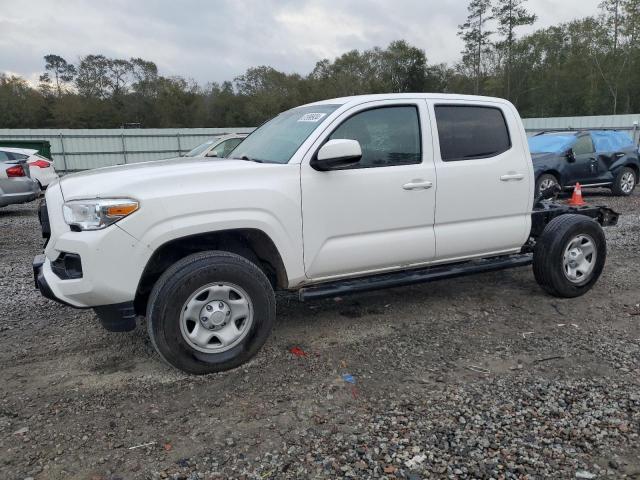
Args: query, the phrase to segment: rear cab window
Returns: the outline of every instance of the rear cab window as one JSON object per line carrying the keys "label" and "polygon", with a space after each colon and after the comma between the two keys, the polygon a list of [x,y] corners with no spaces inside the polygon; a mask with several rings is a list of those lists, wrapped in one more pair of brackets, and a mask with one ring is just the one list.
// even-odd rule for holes
{"label": "rear cab window", "polygon": [[499,107],[480,105],[469,105],[457,104],[453,105],[437,104],[434,106],[440,147],[441,159],[446,162],[484,159],[497,156],[511,149],[512,145],[509,129],[503,113]]}

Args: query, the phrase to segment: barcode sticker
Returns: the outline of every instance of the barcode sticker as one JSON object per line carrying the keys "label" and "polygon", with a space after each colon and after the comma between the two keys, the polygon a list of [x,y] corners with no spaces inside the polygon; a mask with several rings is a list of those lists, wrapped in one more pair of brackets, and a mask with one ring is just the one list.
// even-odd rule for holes
{"label": "barcode sticker", "polygon": [[299,122],[317,122],[321,120],[327,114],[323,113],[307,113],[302,116],[298,121]]}

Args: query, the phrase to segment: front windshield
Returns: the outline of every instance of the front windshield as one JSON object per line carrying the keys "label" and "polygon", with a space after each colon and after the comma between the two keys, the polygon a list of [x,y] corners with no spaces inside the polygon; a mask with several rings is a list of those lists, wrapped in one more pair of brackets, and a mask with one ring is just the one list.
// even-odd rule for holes
{"label": "front windshield", "polygon": [[528,138],[529,148],[531,153],[560,153],[568,149],[572,144],[576,138],[574,135],[539,135]]}
{"label": "front windshield", "polygon": [[217,142],[217,138],[208,141],[200,145],[199,145],[190,151],[186,154],[185,153],[185,157],[193,157],[202,156],[203,152],[207,150],[216,140]]}
{"label": "front windshield", "polygon": [[328,116],[341,105],[320,105],[301,107],[286,111],[265,123],[251,134],[230,153],[229,158],[245,159],[269,163],[286,164],[307,138]]}

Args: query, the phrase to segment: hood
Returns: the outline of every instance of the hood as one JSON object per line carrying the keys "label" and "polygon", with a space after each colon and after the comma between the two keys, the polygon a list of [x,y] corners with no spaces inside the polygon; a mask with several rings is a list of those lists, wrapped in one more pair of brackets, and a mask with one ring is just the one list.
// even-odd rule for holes
{"label": "hood", "polygon": [[60,179],[60,184],[65,200],[118,197],[136,197],[141,190],[145,191],[162,189],[169,184],[176,186],[185,185],[185,189],[190,181],[200,181],[204,178],[213,178],[251,171],[269,166],[278,166],[273,164],[260,164],[248,161],[227,159],[193,158],[180,157],[171,159],[122,165],[89,170],[68,175]]}

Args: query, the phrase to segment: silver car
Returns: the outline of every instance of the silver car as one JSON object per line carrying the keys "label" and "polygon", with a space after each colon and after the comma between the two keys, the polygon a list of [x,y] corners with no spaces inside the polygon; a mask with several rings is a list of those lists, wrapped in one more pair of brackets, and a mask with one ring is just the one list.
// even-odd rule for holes
{"label": "silver car", "polygon": [[248,134],[229,134],[220,137],[216,137],[196,147],[185,155],[185,157],[215,157],[224,158],[228,156],[239,143],[241,143]]}
{"label": "silver car", "polygon": [[29,167],[26,161],[10,158],[9,154],[0,151],[0,208],[12,204],[23,203],[31,201],[37,198],[41,192],[38,183],[30,178],[30,174]]}

